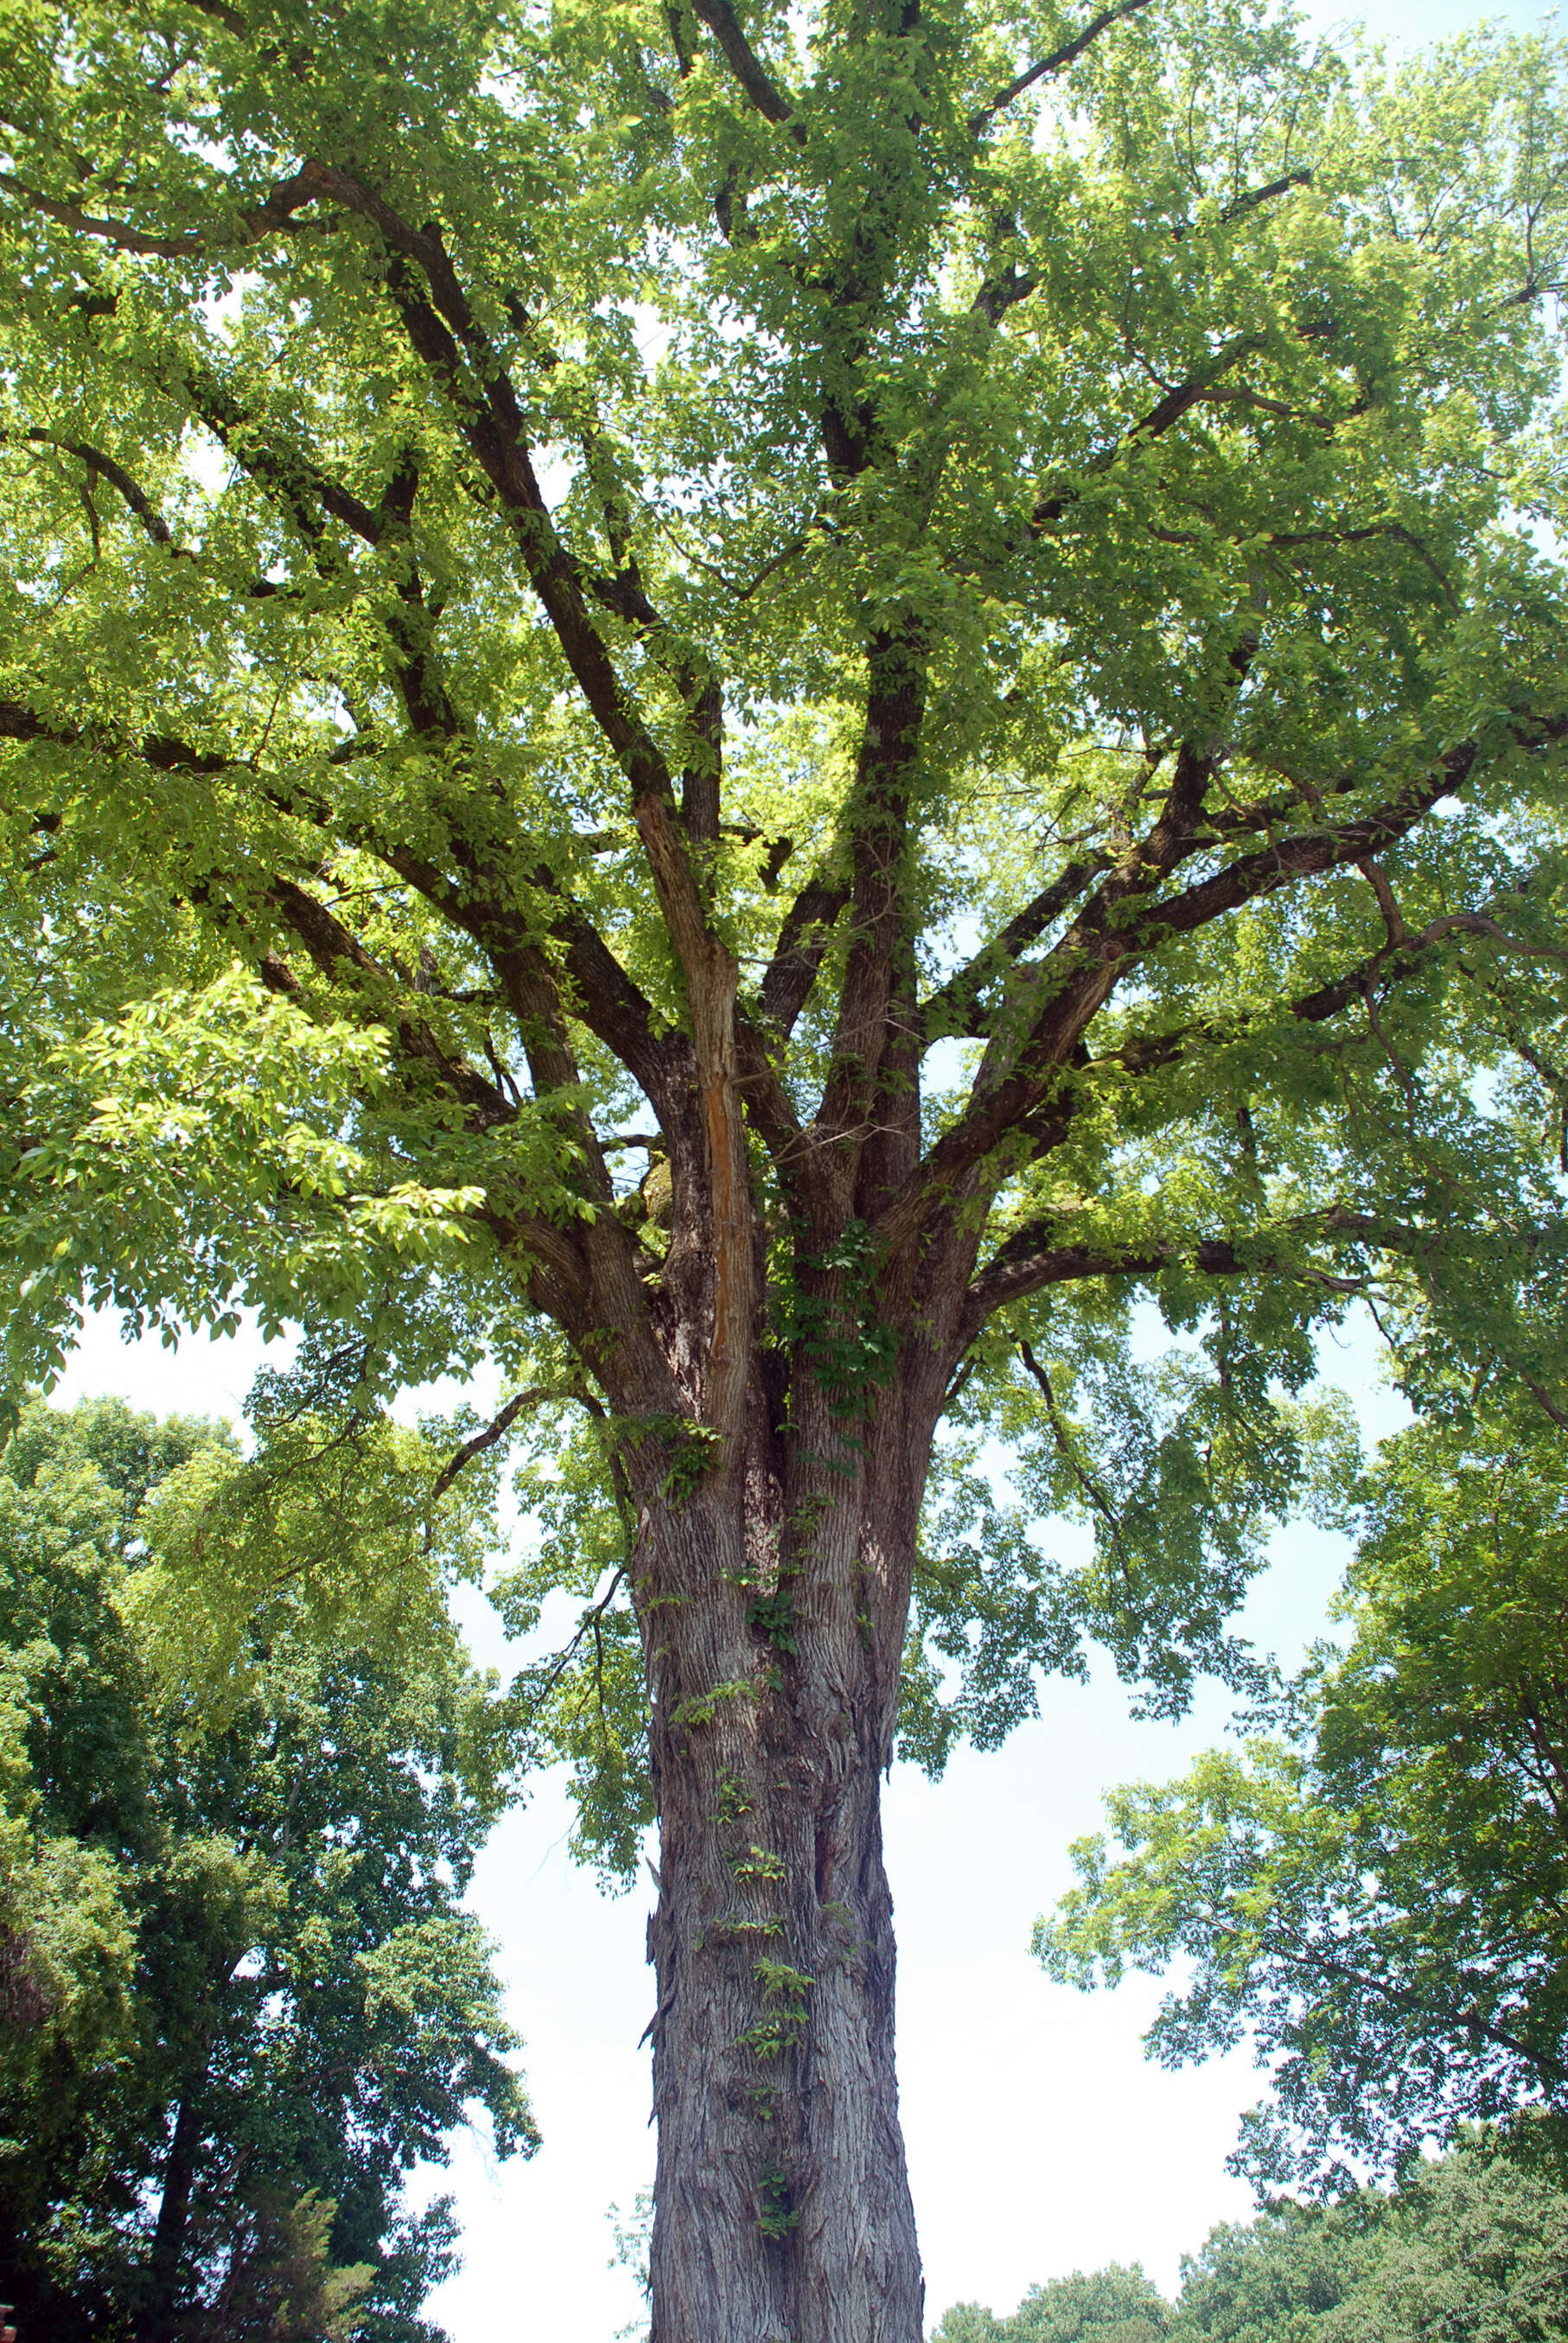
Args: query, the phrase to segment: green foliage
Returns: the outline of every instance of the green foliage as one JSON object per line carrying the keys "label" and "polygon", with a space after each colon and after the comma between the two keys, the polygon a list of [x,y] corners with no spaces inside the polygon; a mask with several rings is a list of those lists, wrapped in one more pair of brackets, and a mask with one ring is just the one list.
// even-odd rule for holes
{"label": "green foliage", "polygon": [[1113,2265],[1091,2274],[1078,2273],[1031,2288],[1011,2318],[999,2319],[978,2305],[958,2305],[949,2310],[935,2331],[931,2343],[1163,2343],[1171,2328],[1171,2308],[1139,2267]]}
{"label": "green foliage", "polygon": [[[807,2001],[816,1980],[787,1963],[765,1955],[753,1959],[752,1968],[764,2005],[761,2014],[739,2037],[738,2046],[766,2065],[794,2049],[809,2020]],[[754,1862],[734,1865],[738,1877],[772,1878],[781,1875],[782,1866],[759,1866]],[[751,1848],[751,1858],[759,1857],[761,1850]],[[768,2234],[785,2234],[783,2228]]]}
{"label": "green foliage", "polygon": [[215,2334],[246,2343],[344,2343],[367,2329],[363,2302],[377,2275],[372,2264],[337,2268],[331,2260],[331,2232],[337,2207],[310,2189],[295,2202],[259,2189],[246,2209],[248,2233],[243,2253],[236,2253],[213,2307],[211,2324]]}
{"label": "green foliage", "polygon": [[1225,2224],[1212,2231],[1200,2252],[1183,2264],[1182,2324],[1217,2343],[1268,2343],[1277,2336],[1288,2343],[1304,2343],[1358,2286],[1372,2279],[1381,2258],[1379,2229],[1386,2201],[1365,2191],[1332,2204],[1304,2207],[1284,2199],[1249,2223]]}
{"label": "green foliage", "polygon": [[[1036,1345],[1026,1333],[991,1360],[973,1429],[940,1449],[923,1518],[901,1720],[901,1748],[935,1774],[958,1736],[991,1748],[1036,1707],[1041,1676],[1083,1674],[1082,1644],[1092,1636],[1111,1650],[1144,1714],[1180,1715],[1205,1670],[1253,1693],[1262,1681],[1251,1649],[1229,1634],[1226,1622],[1263,1560],[1271,1531],[1297,1513],[1338,1527],[1361,1458],[1352,1413],[1341,1393],[1281,1390],[1279,1345],[1254,1341],[1228,1305],[1197,1346],[1170,1351],[1151,1364],[1136,1359],[1124,1301],[1085,1325],[1086,1311],[1059,1328],[1048,1320]],[[1041,1551],[1039,1523],[1055,1519],[1088,1527],[1093,1542],[1086,1562],[1063,1564]],[[979,1464],[982,1427],[1008,1439],[1010,1490],[1002,1497]],[[1312,1372],[1309,1354],[1288,1363],[1294,1381]]]}
{"label": "green foliage", "polygon": [[276,1506],[269,1568],[213,1632],[236,1654],[216,1702],[206,1680],[172,1671],[160,1579],[176,1584],[186,1613],[203,1609],[213,1557],[180,1546],[195,1512],[243,1523],[246,1556],[266,1545],[239,1493],[276,1483],[278,1460],[264,1443],[247,1466],[226,1433],[206,1423],[156,1423],[108,1401],[62,1414],[30,1403],[0,1468],[0,1971],[9,2022],[1,2034],[0,2257],[23,2318],[51,2337],[129,2337],[169,2318],[193,2338],[431,2339],[418,2304],[452,2260],[453,2223],[442,2203],[415,2220],[401,2211],[399,2174],[418,2159],[442,2160],[450,2130],[483,2108],[502,2156],[534,2143],[487,1942],[458,1903],[496,1803],[492,1689],[468,1668],[453,1630],[428,1607],[400,1653],[336,1626],[329,1646],[304,1585],[332,1524],[297,1506]]}
{"label": "green foliage", "polygon": [[1546,2343],[1568,2332],[1568,2199],[1558,2186],[1476,2139],[1436,2165],[1416,2163],[1391,2197],[1367,2193],[1331,2207],[1282,2206],[1250,2225],[1217,2229],[1186,2270],[1174,2333],[1200,2343],[1407,2343],[1411,2338],[1487,2337],[1500,2343]]}
{"label": "green foliage", "polygon": [[492,1513],[478,1498],[481,1475],[461,1481],[434,1523],[424,1518],[422,1502],[464,1426],[459,1423],[408,1430],[379,1413],[334,1420],[322,1412],[274,1412],[266,1392],[252,1411],[261,1444],[249,1461],[210,1443],[159,1483],[143,1510],[140,1525],[155,1559],[136,1575],[129,1600],[165,1677],[211,1690],[226,1680],[244,1683],[247,1625],[256,1608],[284,1586],[292,1590],[304,1630],[325,1646],[350,1634],[367,1648],[417,1650],[443,1629],[443,1588],[452,1578],[478,1575],[495,1532]]}
{"label": "green foliage", "polygon": [[1181,2291],[1175,2306],[1165,2301],[1141,2271],[1114,2266],[1087,2277],[1078,2274],[1033,2288],[1011,2318],[998,2318],[976,2305],[950,2308],[933,2334],[932,2343],[1438,2343],[1485,2338],[1487,2343],[1548,2343],[1568,2333],[1568,2199],[1558,2184],[1529,2169],[1477,2134],[1439,2163],[1414,2161],[1394,2193],[1359,2192],[1331,2205],[1278,2202],[1251,2222],[1216,2227],[1199,2254],[1184,2260]]}
{"label": "green foliage", "polygon": [[799,1651],[799,1644],[795,1630],[794,1597],[789,1586],[786,1583],[768,1594],[754,1596],[748,1607],[748,1622],[756,1628],[778,1652],[793,1654]]}
{"label": "green foliage", "polygon": [[[1565,431],[1554,299],[1568,264],[1563,46],[1483,32],[1398,66],[1310,40],[1261,0],[1160,0],[1085,17],[1044,0],[925,0],[920,14],[748,7],[724,44],[652,0],[554,5],[7,0],[0,190],[0,1387],[53,1376],[84,1305],[118,1304],[138,1330],[306,1321],[314,1365],[272,1411],[268,1464],[190,1460],[162,1497],[167,1554],[140,1596],[169,1670],[233,1680],[270,1544],[324,1507],[336,1550],[299,1583],[313,1631],[426,1617],[425,1533],[460,1568],[484,1545],[487,1466],[477,1459],[425,1524],[438,1446],[387,1417],[391,1392],[489,1358],[531,1410],[513,1425],[535,1548],[501,1595],[519,1633],[564,1589],[578,1627],[512,1688],[509,1745],[571,1766],[583,1855],[624,1879],[651,1810],[627,1467],[662,1456],[653,1508],[695,1507],[739,1459],[709,1415],[717,1165],[731,1178],[754,1422],[787,1448],[819,1402],[832,1428],[811,1468],[850,1498],[866,1440],[916,1387],[951,1398],[918,1564],[902,1746],[935,1770],[958,1737],[994,1745],[1097,1637],[1156,1714],[1180,1710],[1200,1670],[1256,1682],[1227,1624],[1273,1526],[1343,1469],[1344,1423],[1309,1392],[1314,1336],[1365,1292],[1423,1393],[1506,1365],[1563,1409],[1563,814]],[[749,1623],[788,1675],[814,1606],[761,1571]],[[1093,1533],[1087,1563],[1043,1554],[1029,1524],[1057,1511]],[[194,1652],[180,1584],[212,1590],[213,1646]],[[1006,1495],[979,1465],[989,1437],[1017,1456]],[[781,1532],[810,1561],[819,1488]],[[1149,1363],[1148,1304],[1181,1343]]]}
{"label": "green foliage", "polygon": [[769,2165],[763,2169],[759,2184],[760,2208],[758,2224],[765,2237],[776,2240],[784,2238],[799,2224],[800,2213],[791,2203],[788,2177],[779,2167]]}
{"label": "green foliage", "polygon": [[527,1448],[513,1482],[526,1527],[524,1558],[492,1580],[488,1591],[509,1637],[536,1635],[550,1595],[563,1591],[581,1603],[577,1626],[559,1652],[527,1664],[513,1680],[506,1714],[520,1754],[531,1763],[568,1765],[578,1810],[571,1845],[608,1888],[625,1887],[640,1866],[643,1835],[653,1817],[648,1775],[645,1674],[637,1626],[625,1594],[631,1540],[619,1449],[622,1426],[608,1423],[601,1413],[558,1404],[541,1408],[528,1425]]}
{"label": "green foliage", "polygon": [[1114,2265],[1088,2278],[1078,2274],[1030,2290],[1015,2315],[1011,2330],[1020,2343],[1161,2343],[1171,2326],[1169,2308],[1140,2268]]}
{"label": "green foliage", "polygon": [[660,1440],[668,1448],[670,1460],[663,1480],[663,1493],[673,1507],[678,1507],[692,1494],[714,1463],[719,1437],[712,1428],[686,1418],[653,1418],[647,1426],[648,1433]]}
{"label": "green foliage", "polygon": [[1172,2309],[1139,2267],[1112,2266],[1091,2274],[1076,2273],[1031,2288],[1013,2316],[1000,2319],[978,2305],[958,2305],[949,2310],[934,2332],[931,2343],[1162,2343],[1171,2329]]}
{"label": "green foliage", "polygon": [[1074,1849],[1081,1882],[1036,1937],[1052,1972],[1085,1984],[1184,1959],[1192,1979],[1161,2006],[1149,2045],[1168,2064],[1201,2056],[1251,2035],[1270,2068],[1274,2105],[1249,2117],[1240,2162],[1261,2180],[1306,2179],[1331,2189],[1361,2168],[1389,2168],[1432,2135],[1446,2138],[1462,2120],[1533,2111],[1523,2136],[1543,2152],[1568,2117],[1568,1855],[1563,1828],[1568,1724],[1561,1679],[1562,1623],[1568,1607],[1568,1462],[1561,1432],[1533,1399],[1503,1393],[1415,1425],[1387,1443],[1364,1488],[1364,1528],[1342,1604],[1345,1648],[1325,1647],[1274,1708],[1283,1733],[1251,1735],[1239,1754],[1211,1752],[1180,1782],[1121,1789],[1107,1802],[1121,1857],[1097,1837]]}
{"label": "green foliage", "polygon": [[790,1283],[776,1281],[779,1341],[798,1353],[802,1365],[825,1395],[830,1414],[848,1425],[864,1418],[876,1390],[889,1380],[896,1364],[897,1341],[878,1312],[874,1283],[879,1252],[878,1236],[864,1222],[850,1220],[833,1244],[819,1252],[798,1251]]}
{"label": "green foliage", "polygon": [[[623,2217],[618,2205],[608,2208],[615,2247],[608,2268],[625,2269],[631,2275],[646,2302],[651,2297],[651,2233],[653,2215],[653,2197],[651,2187],[638,2191],[628,2215]],[[617,2332],[616,2343],[647,2343],[648,2330],[645,2323],[634,2319]]]}

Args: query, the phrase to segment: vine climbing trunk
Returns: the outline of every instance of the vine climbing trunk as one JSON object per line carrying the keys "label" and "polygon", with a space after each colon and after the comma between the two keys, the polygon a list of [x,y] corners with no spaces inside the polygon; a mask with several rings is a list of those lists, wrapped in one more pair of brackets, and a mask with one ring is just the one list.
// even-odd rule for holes
{"label": "vine climbing trunk", "polygon": [[892,1904],[881,1854],[880,1791],[896,1724],[899,1668],[926,1443],[900,1438],[902,1413],[888,1393],[876,1425],[850,1429],[809,1399],[769,1481],[753,1472],[739,1507],[722,1486],[699,1488],[684,1505],[647,1509],[637,1576],[652,1685],[651,1746],[660,1836],[658,1906],[648,1926],[655,1970],[654,2106],[659,2137],[652,2261],[653,2343],[920,2343],[923,2288],[896,2094]]}
{"label": "vine climbing trunk", "polygon": [[653,2343],[919,2343],[923,2288],[896,2098],[892,1908],[881,1856],[877,1773],[846,1785],[829,1857],[802,1756],[759,1722],[748,1770],[775,1784],[765,1805],[725,1780],[701,1761],[661,1768],[661,1890],[650,1933],[659,1997],[653,2084],[658,2148],[653,2265]]}

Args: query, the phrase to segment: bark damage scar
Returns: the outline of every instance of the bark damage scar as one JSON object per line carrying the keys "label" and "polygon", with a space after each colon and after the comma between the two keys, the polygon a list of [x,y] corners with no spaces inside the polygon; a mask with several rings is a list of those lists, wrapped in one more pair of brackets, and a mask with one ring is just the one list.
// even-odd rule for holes
{"label": "bark damage scar", "polygon": [[745,1141],[736,1099],[736,1049],[734,1011],[739,984],[739,964],[717,943],[707,955],[706,980],[693,996],[694,1023],[701,1081],[714,1247],[713,1311],[708,1413],[715,1427],[733,1438],[734,1453],[739,1457],[747,1390],[751,1306],[752,1268]]}
{"label": "bark damage scar", "polygon": [[705,1105],[710,1161],[714,1187],[713,1201],[717,1243],[713,1344],[716,1358],[728,1357],[730,1342],[731,1269],[730,1246],[734,1212],[733,1179],[729,1143],[728,1075],[716,1069],[705,1084]]}

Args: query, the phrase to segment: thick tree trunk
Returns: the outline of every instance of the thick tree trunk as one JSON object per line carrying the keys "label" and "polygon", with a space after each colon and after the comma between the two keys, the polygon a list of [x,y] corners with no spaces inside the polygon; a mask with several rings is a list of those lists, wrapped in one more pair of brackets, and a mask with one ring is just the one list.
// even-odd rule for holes
{"label": "thick tree trunk", "polygon": [[[653,2092],[659,2139],[653,2260],[653,2343],[920,2343],[923,2289],[896,2100],[891,1903],[881,1857],[878,1766],[825,1768],[814,1781],[798,1749],[769,1749],[764,1729],[746,1772],[769,1796],[748,1795],[739,1773],[697,1761],[661,1770],[661,1895],[649,1936],[659,1992]],[[832,1781],[830,1821],[819,1794]]]}
{"label": "thick tree trunk", "polygon": [[178,2327],[177,2306],[186,2254],[187,2228],[202,2128],[197,2107],[199,2085],[193,2082],[181,2096],[165,2167],[159,2209],[148,2264],[149,2298],[147,2331],[151,2343],[171,2343]]}
{"label": "thick tree trunk", "polygon": [[896,2096],[892,1906],[882,1860],[879,1797],[896,1723],[899,1666],[927,1440],[905,1441],[896,1404],[850,1435],[818,1404],[793,1426],[775,1494],[753,1475],[740,1512],[719,1489],[665,1515],[638,1583],[649,1663],[653,1770],[660,1827],[660,1896],[648,1936],[657,1978],[654,2088],[658,2145],[652,2260],[652,2343],[920,2343],[923,2289]]}

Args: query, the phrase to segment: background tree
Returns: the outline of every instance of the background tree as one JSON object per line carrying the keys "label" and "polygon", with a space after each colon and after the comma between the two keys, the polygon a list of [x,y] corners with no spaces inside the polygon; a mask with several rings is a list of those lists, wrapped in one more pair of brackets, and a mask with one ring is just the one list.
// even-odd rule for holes
{"label": "background tree", "polygon": [[[303,1318],[333,1369],[297,1405],[353,1427],[336,1503],[393,1386],[490,1355],[508,1378],[508,1426],[567,1448],[561,1565],[588,1602],[578,1644],[528,1688],[538,1739],[578,1764],[592,1848],[620,1863],[656,1813],[657,2343],[915,2343],[921,2292],[893,2077],[893,1949],[877,1804],[908,1682],[910,1746],[935,1765],[955,1732],[996,1738],[1093,1628],[1157,1704],[1180,1706],[1195,1667],[1241,1668],[1223,1624],[1322,1433],[1291,1401],[1312,1375],[1313,1328],[1360,1292],[1471,1370],[1503,1355],[1563,1413],[1568,1388],[1547,1293],[1561,1264],[1563,584],[1542,543],[1563,506],[1555,315],[1568,200],[1560,55],[1548,42],[1474,42],[1394,74],[1310,48],[1245,0],[1124,0],[1086,17],[1038,0],[837,0],[814,9],[139,0],[127,9],[17,0],[4,111],[5,659],[6,1332],[17,1372],[47,1372],[84,1295],[150,1325]],[[976,1468],[985,1425],[1020,1443],[1025,1490],[1066,1496],[1097,1528],[1092,1563],[1055,1571]],[[1145,1299],[1191,1338],[1180,1360],[1140,1371],[1132,1320]],[[446,1466],[405,1483],[412,1513],[461,1502]]]}
{"label": "background tree", "polygon": [[1562,2158],[1568,2102],[1568,1691],[1562,1628],[1568,1609],[1568,1456],[1556,1425],[1528,1396],[1419,1424],[1387,1443],[1367,1488],[1364,1532],[1342,1600],[1346,1646],[1324,1646],[1282,1703],[1284,1734],[1249,1735],[1241,1753],[1210,1752],[1179,1782],[1122,1789],[1108,1804],[1121,1857],[1096,1837],[1073,1851],[1081,1881],[1036,1937],[1052,1974],[1083,1983],[1190,1962],[1185,1988],[1167,1998],[1148,2038],[1152,2053],[1171,2065],[1231,2046],[1251,2033],[1271,2078],[1271,2104],[1247,2117],[1238,2163],[1261,2182],[1342,2187],[1359,2172],[1385,2170],[1466,2119],[1524,2117],[1523,2142]]}
{"label": "background tree", "polygon": [[1000,2319],[978,2305],[959,2305],[948,2311],[936,2330],[933,2343],[1162,2343],[1171,2327],[1171,2307],[1140,2268],[1112,2265],[1088,2275],[1079,2272],[1031,2288],[1010,2318]]}
{"label": "background tree", "polygon": [[1117,2324],[1116,2310],[1133,2308],[1135,2285],[1149,2297],[1145,2332],[1178,2343],[1413,2343],[1413,2338],[1484,2336],[1500,2343],[1545,2343],[1568,2332],[1568,2200],[1556,2179],[1528,2169],[1481,2134],[1471,2134],[1458,2150],[1437,2163],[1414,2159],[1398,2188],[1387,2195],[1363,2189],[1330,2205],[1278,2201],[1251,2222],[1217,2227],[1197,2256],[1184,2258],[1179,2300],[1168,2304],[1138,2272],[1115,2268],[1034,2288],[1013,2315],[1000,2319],[970,2305],[949,2310],[931,2343],[1033,2343],[1038,2335],[1097,2337],[1130,2331]]}
{"label": "background tree", "polygon": [[[177,1512],[242,1470],[233,1445],[205,1423],[156,1423],[106,1401],[62,1415],[35,1403],[25,1410],[0,1473],[0,1624],[7,1676],[3,1924],[8,2021],[0,2043],[7,2137],[0,2147],[0,2263],[26,2334],[174,2343],[174,2338],[437,2338],[418,2306],[451,2262],[455,2228],[445,2199],[417,2217],[401,2208],[401,2175],[418,2159],[443,2160],[447,2135],[476,2106],[487,2110],[502,2156],[534,2142],[485,1941],[458,1903],[494,1807],[494,1782],[463,1756],[487,1747],[486,1694],[444,1624],[389,1652],[339,1636],[325,1656],[291,1582],[311,1554],[275,1543],[272,1601],[248,1623],[221,1715],[194,1713],[182,1689],[161,1689],[152,1665],[165,1531]],[[187,1615],[195,1591],[186,1571],[178,1588]]]}

